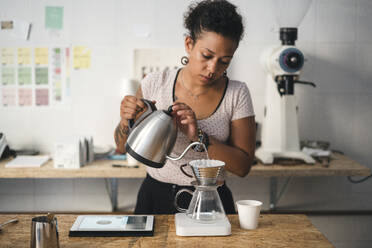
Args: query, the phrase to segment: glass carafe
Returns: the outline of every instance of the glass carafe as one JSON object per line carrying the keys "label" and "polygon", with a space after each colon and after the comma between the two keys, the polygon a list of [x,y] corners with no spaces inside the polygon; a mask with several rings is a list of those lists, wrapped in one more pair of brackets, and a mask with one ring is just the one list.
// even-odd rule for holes
{"label": "glass carafe", "polygon": [[[194,192],[188,189],[182,189],[178,191],[175,197],[175,204],[176,208],[179,212],[186,213],[186,216],[197,222],[206,223],[212,223],[219,220],[226,218],[225,212],[217,190],[220,185],[200,185],[195,181],[193,181],[192,184],[195,188]],[[184,192],[191,194],[192,196],[188,209],[185,209],[178,206],[177,201],[179,195]]]}

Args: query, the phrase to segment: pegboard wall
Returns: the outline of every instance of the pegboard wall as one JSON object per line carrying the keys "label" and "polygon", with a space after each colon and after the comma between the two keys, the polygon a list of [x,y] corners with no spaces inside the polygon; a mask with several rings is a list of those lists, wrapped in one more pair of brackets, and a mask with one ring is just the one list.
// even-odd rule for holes
{"label": "pegboard wall", "polygon": [[167,68],[169,69],[178,68],[182,66],[181,61],[182,56],[186,55],[184,48],[165,48],[143,49],[136,49],[134,52],[134,78],[137,80],[141,80],[145,75],[154,71],[161,71]]}

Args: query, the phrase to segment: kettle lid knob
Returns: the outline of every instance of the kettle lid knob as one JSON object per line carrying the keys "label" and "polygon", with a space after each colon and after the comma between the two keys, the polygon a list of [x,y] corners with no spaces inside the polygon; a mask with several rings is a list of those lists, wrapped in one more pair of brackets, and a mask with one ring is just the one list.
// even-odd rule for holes
{"label": "kettle lid knob", "polygon": [[170,114],[174,111],[172,109],[173,105],[170,105],[167,110],[164,110],[164,113],[170,116],[172,115]]}

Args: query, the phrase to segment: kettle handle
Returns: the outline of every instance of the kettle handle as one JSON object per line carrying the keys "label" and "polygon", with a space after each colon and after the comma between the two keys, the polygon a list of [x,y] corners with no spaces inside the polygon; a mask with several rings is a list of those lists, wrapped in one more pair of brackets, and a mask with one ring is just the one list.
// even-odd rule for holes
{"label": "kettle handle", "polygon": [[150,114],[155,111],[157,110],[156,107],[153,102],[146,99],[141,99],[145,104],[147,107],[147,109],[135,122],[134,119],[130,119],[128,120],[128,124],[129,132],[135,128],[138,124]]}
{"label": "kettle handle", "polygon": [[197,141],[195,142],[194,142],[190,144],[189,145],[183,152],[180,156],[175,158],[176,157],[171,157],[167,155],[166,154],[166,158],[171,160],[174,161],[180,160],[190,148],[196,145],[203,145],[203,143]]}

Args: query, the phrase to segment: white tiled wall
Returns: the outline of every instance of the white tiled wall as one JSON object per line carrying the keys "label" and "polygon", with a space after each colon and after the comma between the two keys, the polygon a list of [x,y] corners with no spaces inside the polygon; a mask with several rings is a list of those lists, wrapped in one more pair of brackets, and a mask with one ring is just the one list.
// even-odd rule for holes
{"label": "white tiled wall", "polygon": [[329,43],[340,43],[355,42],[356,34],[356,4],[357,0],[316,0],[317,7],[316,24],[316,42],[322,43],[324,42]]}
{"label": "white tiled wall", "polygon": [[[59,3],[64,5],[64,29],[58,42],[89,46],[92,50],[92,65],[89,71],[73,71],[73,100],[71,106],[60,109],[36,109],[32,111],[21,109],[0,109],[0,129],[6,133],[11,145],[16,148],[27,148],[32,146],[43,151],[50,151],[54,140],[64,136],[86,133],[93,135],[97,144],[113,144],[112,132],[119,119],[118,108],[122,96],[120,93],[122,78],[130,78],[133,70],[132,51],[138,48],[154,48],[179,47],[183,45],[182,15],[189,1],[164,0],[155,2],[151,0],[133,1],[110,0],[106,1],[77,1],[67,0]],[[362,164],[371,167],[372,131],[372,31],[372,2],[368,0],[315,0],[299,29],[298,47],[303,50],[307,58],[302,75],[302,79],[317,83],[316,88],[301,85],[295,86],[300,109],[300,135],[302,139],[331,140],[332,149],[341,150]],[[10,180],[0,179],[0,211],[34,211],[49,210],[72,211],[110,211],[111,207],[103,179],[58,179],[54,180],[38,179]],[[246,34],[236,54],[228,73],[230,77],[245,81],[250,89],[258,122],[263,119],[265,84],[265,74],[259,62],[261,52],[269,46],[279,44],[277,28],[274,16],[270,9],[270,0],[234,0],[245,18]],[[340,209],[371,209],[372,203],[369,199],[372,192],[371,180],[358,185],[351,184],[343,177],[329,178],[297,178],[292,180],[285,195],[279,204],[289,208]],[[0,46],[44,45],[57,43],[43,29],[43,11],[46,1],[7,1],[0,2],[0,9],[6,9],[7,16],[34,21],[32,38],[27,44],[0,35]],[[235,199],[250,198],[262,199],[267,209],[269,184],[267,179],[249,177],[230,182]],[[133,209],[141,180],[119,180],[119,206],[126,210]],[[34,10],[27,12],[25,6]]]}

